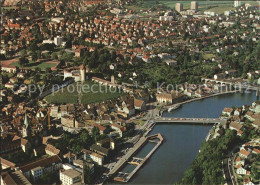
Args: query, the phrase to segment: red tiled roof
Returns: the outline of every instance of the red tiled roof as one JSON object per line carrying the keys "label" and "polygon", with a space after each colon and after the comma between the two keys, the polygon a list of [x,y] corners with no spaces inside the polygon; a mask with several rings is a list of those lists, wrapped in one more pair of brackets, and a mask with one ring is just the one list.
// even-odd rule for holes
{"label": "red tiled roof", "polygon": [[247,157],[250,153],[250,152],[243,149],[241,151],[240,149],[240,154],[241,154]]}
{"label": "red tiled roof", "polygon": [[32,169],[41,166],[39,167],[44,167],[51,166],[53,162],[54,163],[61,163],[61,161],[60,157],[57,155],[53,156],[47,158],[43,158],[33,162],[20,167],[20,168],[23,173],[28,171]]}

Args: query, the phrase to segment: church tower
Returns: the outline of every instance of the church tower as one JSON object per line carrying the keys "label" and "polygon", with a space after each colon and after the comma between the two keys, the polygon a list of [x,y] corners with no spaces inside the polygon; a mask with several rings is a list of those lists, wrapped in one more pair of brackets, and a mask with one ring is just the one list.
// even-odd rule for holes
{"label": "church tower", "polygon": [[86,69],[84,65],[81,65],[80,68],[80,78],[81,82],[85,82],[86,76]]}
{"label": "church tower", "polygon": [[28,136],[28,129],[29,125],[28,122],[27,113],[25,112],[24,124],[22,130],[22,136],[23,138]]}

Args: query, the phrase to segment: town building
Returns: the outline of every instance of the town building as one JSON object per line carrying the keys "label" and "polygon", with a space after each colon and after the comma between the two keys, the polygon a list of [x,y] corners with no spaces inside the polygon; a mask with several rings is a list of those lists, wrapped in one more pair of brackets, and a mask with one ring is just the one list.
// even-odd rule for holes
{"label": "town building", "polygon": [[198,7],[199,5],[197,1],[192,1],[191,4],[191,10],[193,10],[198,11]]}
{"label": "town building", "polygon": [[183,4],[181,3],[176,3],[175,5],[175,9],[178,13],[179,12],[183,11]]}
{"label": "town building", "polygon": [[238,7],[241,6],[241,1],[235,0],[234,3],[234,7]]}
{"label": "town building", "polygon": [[91,161],[92,160],[97,163],[97,164],[102,166],[104,161],[104,156],[101,155],[97,153],[93,152],[90,154]]}
{"label": "town building", "polygon": [[172,91],[171,93],[160,93],[156,95],[157,102],[162,103],[170,103],[168,104],[178,103],[181,99],[182,101],[183,96],[184,95],[176,91]]}
{"label": "town building", "polygon": [[75,183],[81,182],[82,176],[82,174],[78,171],[73,169],[69,169],[67,170],[60,170],[60,180],[62,183],[62,185],[70,185],[77,184]]}
{"label": "town building", "polygon": [[53,146],[54,145],[48,144],[47,145],[45,149],[46,154],[50,155],[51,156],[58,155],[60,152],[60,150]]}
{"label": "town building", "polygon": [[62,161],[58,155],[53,156],[45,158],[41,158],[37,160],[20,167],[20,169],[25,176],[29,179],[31,179],[34,181],[38,179],[41,176],[47,173],[54,173],[58,172],[61,167],[62,163]]}
{"label": "town building", "polygon": [[21,171],[2,171],[1,174],[1,179],[0,184],[3,185],[32,185],[29,180],[25,177]]}
{"label": "town building", "polygon": [[63,37],[59,36],[58,36],[54,38],[54,44],[57,46],[61,46],[63,42]]}

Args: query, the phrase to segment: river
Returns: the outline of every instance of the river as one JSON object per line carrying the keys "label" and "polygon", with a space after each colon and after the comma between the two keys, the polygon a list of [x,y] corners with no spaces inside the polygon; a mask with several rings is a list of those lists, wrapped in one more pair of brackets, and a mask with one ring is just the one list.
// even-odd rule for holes
{"label": "river", "polygon": [[[165,139],[164,142],[141,169],[135,174],[128,184],[172,184],[180,180],[185,172],[196,156],[199,150],[201,143],[208,133],[212,126],[194,125],[168,124],[157,124],[151,132],[150,134],[161,133]],[[166,112],[163,116],[168,117],[186,117],[209,118],[216,118],[220,116],[224,107],[241,106],[245,104],[249,105],[256,100],[255,92],[247,94],[239,94],[241,93],[223,95],[189,103],[176,110],[171,113]],[[151,147],[145,147],[141,152],[145,152]]]}

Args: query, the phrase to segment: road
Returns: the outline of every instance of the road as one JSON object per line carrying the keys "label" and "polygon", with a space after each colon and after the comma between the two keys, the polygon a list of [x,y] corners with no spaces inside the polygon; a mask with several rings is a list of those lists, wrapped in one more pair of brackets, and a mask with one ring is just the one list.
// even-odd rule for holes
{"label": "road", "polygon": [[222,163],[223,163],[223,172],[225,176],[226,181],[228,185],[233,185],[233,182],[232,182],[230,173],[229,164],[228,162],[229,158],[225,158],[227,159],[224,159]]}
{"label": "road", "polygon": [[232,151],[230,158],[229,156],[228,160],[228,164],[229,172],[231,177],[232,183],[234,185],[238,185],[238,183],[236,178],[236,174],[234,170],[234,157],[235,157]]}

